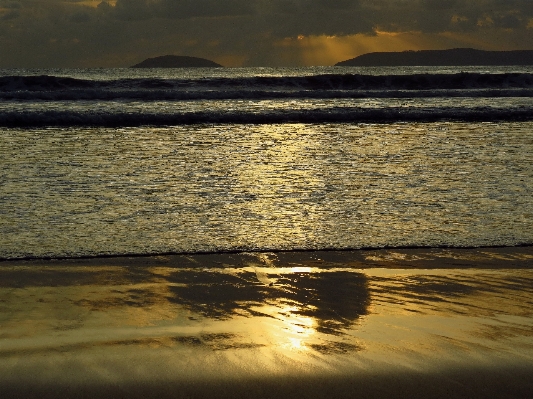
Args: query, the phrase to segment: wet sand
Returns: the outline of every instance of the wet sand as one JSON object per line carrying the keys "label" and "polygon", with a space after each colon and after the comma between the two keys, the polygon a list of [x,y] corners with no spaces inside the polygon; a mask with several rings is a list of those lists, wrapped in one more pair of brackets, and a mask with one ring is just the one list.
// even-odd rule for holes
{"label": "wet sand", "polygon": [[533,247],[478,249],[433,249],[262,253],[6,262],[0,263],[0,397],[153,398],[280,398],[383,397],[533,398]]}

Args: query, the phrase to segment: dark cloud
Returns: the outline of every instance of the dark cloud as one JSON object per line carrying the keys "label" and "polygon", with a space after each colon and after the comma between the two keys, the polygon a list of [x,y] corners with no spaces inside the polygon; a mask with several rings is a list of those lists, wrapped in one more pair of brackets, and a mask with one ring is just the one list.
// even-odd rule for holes
{"label": "dark cloud", "polygon": [[422,0],[421,3],[422,9],[427,11],[436,10],[452,10],[457,8],[462,2],[455,0]]}
{"label": "dark cloud", "polygon": [[20,15],[20,13],[18,11],[14,10],[10,10],[0,16],[0,20],[5,21],[6,21],[18,18]]}
{"label": "dark cloud", "polygon": [[[116,3],[103,1],[99,4],[80,0],[0,0],[0,67],[21,66],[128,66],[149,56],[165,54],[186,54],[246,65],[278,65],[305,62],[296,56],[290,55],[290,51],[306,51],[305,46],[331,46],[331,42],[297,41],[298,37],[334,36],[340,39],[356,35],[379,36],[380,32],[399,33],[414,32],[426,41],[424,46],[431,46],[430,40],[442,40],[435,45],[472,46],[508,48],[533,48],[533,0],[223,0],[117,0]],[[368,49],[366,45],[355,51]],[[343,45],[349,50],[348,40]],[[347,58],[358,54],[348,53]]]}
{"label": "dark cloud", "polygon": [[191,18],[222,17],[248,15],[254,13],[254,2],[247,0],[227,0],[225,1],[215,0],[118,0],[114,8],[114,16],[120,19],[128,19],[137,20],[155,18],[188,19]]}
{"label": "dark cloud", "polygon": [[152,8],[147,0],[119,0],[114,7],[108,9],[113,15],[117,19],[134,21],[151,19],[155,16],[153,12]]}
{"label": "dark cloud", "polygon": [[250,15],[254,13],[254,2],[249,0],[228,0],[224,1],[216,0],[161,0],[152,4],[156,11],[156,15],[160,17],[175,18],[184,19],[189,18],[212,17],[222,17]]}
{"label": "dark cloud", "polygon": [[9,2],[5,3],[0,3],[0,21],[7,21],[15,19],[19,17],[20,15],[20,10],[23,6],[18,2]]}
{"label": "dark cloud", "polygon": [[101,1],[97,6],[97,9],[101,10],[103,12],[110,12],[113,8],[114,7],[110,5],[109,2],[105,1]]}
{"label": "dark cloud", "polygon": [[5,9],[18,9],[22,8],[22,4],[19,2],[0,2],[0,8]]}
{"label": "dark cloud", "polygon": [[85,11],[77,11],[70,15],[70,21],[76,23],[83,23],[88,22],[92,19],[89,13]]}
{"label": "dark cloud", "polygon": [[316,12],[327,10],[351,10],[357,8],[359,5],[359,0],[270,0],[266,6],[263,1],[255,1],[256,9],[257,9],[263,12],[280,13],[282,14],[286,13],[293,14],[299,12],[317,11]]}

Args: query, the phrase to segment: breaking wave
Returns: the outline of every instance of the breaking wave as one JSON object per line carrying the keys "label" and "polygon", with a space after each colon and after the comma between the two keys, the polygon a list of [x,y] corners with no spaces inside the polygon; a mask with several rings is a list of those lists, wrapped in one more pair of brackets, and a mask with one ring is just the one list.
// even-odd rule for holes
{"label": "breaking wave", "polygon": [[[477,73],[391,75],[331,74],[303,76],[208,77],[203,78],[110,78],[103,80],[45,75],[33,76],[0,76],[0,126],[11,127],[68,126],[130,126],[151,125],[155,126],[204,123],[375,122],[460,120],[464,121],[533,120],[533,107],[528,99],[533,97],[533,73]],[[462,106],[469,99],[519,98],[528,98],[509,106],[498,105],[494,100],[483,100],[472,106]],[[278,104],[273,108],[257,106],[253,109],[238,101],[230,104],[231,100],[272,101]],[[381,104],[369,107],[359,106],[355,99],[385,99],[386,105]],[[419,99],[420,106],[412,107],[395,106],[393,99]],[[439,106],[429,98],[463,98]],[[144,105],[136,108],[131,105],[136,100]],[[332,106],[323,105],[330,100],[336,100]],[[168,102],[164,107],[157,104],[161,101]],[[196,107],[194,101],[206,103]]]}
{"label": "breaking wave", "polygon": [[533,74],[521,73],[484,74],[479,73],[447,74],[380,75],[334,74],[307,76],[180,79],[140,78],[105,80],[93,80],[43,75],[39,76],[10,76],[0,77],[0,100],[99,100],[122,99],[163,100],[232,99],[240,98],[249,99],[274,98],[346,98],[437,97],[470,96],[477,97],[524,96],[533,97]]}

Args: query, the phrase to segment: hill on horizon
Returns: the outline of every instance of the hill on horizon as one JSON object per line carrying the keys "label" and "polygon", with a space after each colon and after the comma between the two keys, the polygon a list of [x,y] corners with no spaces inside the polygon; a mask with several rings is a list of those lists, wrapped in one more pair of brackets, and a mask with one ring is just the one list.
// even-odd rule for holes
{"label": "hill on horizon", "polygon": [[354,58],[334,64],[336,66],[495,66],[518,65],[533,65],[533,50],[495,51],[487,51],[468,48],[455,48],[457,49],[439,50],[427,50],[395,52],[376,52],[364,54]]}
{"label": "hill on horizon", "polygon": [[131,68],[187,68],[210,67],[223,67],[219,64],[207,59],[195,57],[185,56],[166,55],[157,57],[149,58],[137,64],[132,66]]}

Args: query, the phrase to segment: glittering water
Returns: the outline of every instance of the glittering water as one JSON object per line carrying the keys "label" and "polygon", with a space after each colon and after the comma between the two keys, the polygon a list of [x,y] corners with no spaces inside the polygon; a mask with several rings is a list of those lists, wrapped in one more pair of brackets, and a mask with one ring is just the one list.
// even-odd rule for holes
{"label": "glittering water", "polygon": [[408,123],[399,122],[387,124],[336,123],[304,124],[203,124],[167,127],[131,127],[2,128],[0,138],[0,257],[51,256],[265,249],[338,248],[453,245],[458,246],[509,245],[533,242],[533,122],[466,123],[459,122]]}

